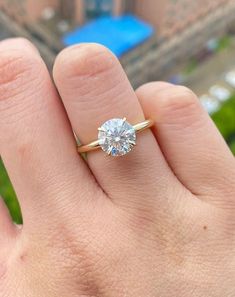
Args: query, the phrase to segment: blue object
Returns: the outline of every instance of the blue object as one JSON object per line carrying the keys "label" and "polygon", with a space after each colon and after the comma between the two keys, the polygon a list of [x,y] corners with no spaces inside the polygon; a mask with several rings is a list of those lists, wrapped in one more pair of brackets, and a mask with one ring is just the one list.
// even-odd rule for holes
{"label": "blue object", "polygon": [[69,33],[65,34],[62,39],[63,43],[67,46],[85,42],[93,42],[102,44],[108,48],[118,57],[129,51],[135,47],[142,43],[153,35],[154,31],[153,27],[143,21],[132,15],[128,14],[129,15],[125,15],[117,17],[110,16],[106,17],[102,17],[90,22],[84,26],[80,27]]}

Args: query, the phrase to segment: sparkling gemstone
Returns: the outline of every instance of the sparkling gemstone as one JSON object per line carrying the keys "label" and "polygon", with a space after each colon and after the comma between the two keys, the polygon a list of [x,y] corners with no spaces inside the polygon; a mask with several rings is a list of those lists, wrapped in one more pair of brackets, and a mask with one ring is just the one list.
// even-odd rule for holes
{"label": "sparkling gemstone", "polygon": [[98,138],[99,144],[104,152],[110,155],[115,156],[121,156],[126,154],[131,151],[136,142],[136,135],[135,130],[132,125],[131,125],[124,119],[115,118],[107,121],[99,128]]}

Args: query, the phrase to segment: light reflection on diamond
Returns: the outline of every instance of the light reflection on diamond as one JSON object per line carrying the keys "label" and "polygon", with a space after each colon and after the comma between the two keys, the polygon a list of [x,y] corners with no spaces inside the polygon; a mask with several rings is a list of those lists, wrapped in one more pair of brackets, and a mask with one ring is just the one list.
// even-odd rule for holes
{"label": "light reflection on diamond", "polygon": [[113,156],[121,156],[126,154],[131,151],[136,142],[136,135],[135,130],[132,125],[131,125],[124,119],[115,118],[107,121],[99,128],[98,138],[99,142],[100,147],[101,146],[102,150],[109,154]]}

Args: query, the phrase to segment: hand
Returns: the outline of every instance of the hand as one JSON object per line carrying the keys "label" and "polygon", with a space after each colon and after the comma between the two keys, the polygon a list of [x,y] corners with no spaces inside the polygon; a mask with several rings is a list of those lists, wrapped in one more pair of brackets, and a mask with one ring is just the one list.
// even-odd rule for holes
{"label": "hand", "polygon": [[[183,87],[160,82],[145,84],[134,93],[117,59],[107,50],[101,46],[93,44],[83,44],[63,50],[56,59],[53,75],[60,98],[45,66],[36,49],[27,41],[19,39],[5,41],[0,44],[0,153],[10,176],[21,204],[24,222],[21,229],[12,224],[5,207],[1,202],[0,213],[0,297],[73,297],[78,296],[121,297],[125,296],[146,297],[235,297],[235,160],[221,136],[191,91]],[[97,128],[105,121],[115,117],[125,117],[133,124],[149,118],[154,119],[156,126],[138,135],[137,145],[131,153],[121,158],[110,157],[100,150],[89,153],[87,163],[78,155],[73,134],[73,129],[83,144],[97,139]]]}

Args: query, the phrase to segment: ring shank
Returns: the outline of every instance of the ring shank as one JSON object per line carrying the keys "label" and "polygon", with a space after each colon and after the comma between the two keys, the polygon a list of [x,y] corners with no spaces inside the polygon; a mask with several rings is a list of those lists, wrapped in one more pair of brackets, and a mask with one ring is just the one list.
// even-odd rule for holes
{"label": "ring shank", "polygon": [[140,123],[133,125],[133,127],[137,133],[140,132],[141,132],[153,126],[154,123],[153,120],[149,119],[147,120],[146,120]]}
{"label": "ring shank", "polygon": [[[94,141],[88,144],[84,145],[78,146],[78,152],[80,153],[84,153],[95,150],[100,148],[99,141],[97,140]],[[133,125],[133,127],[137,133],[141,132],[153,126],[154,122],[153,120],[149,119],[140,123]]]}

